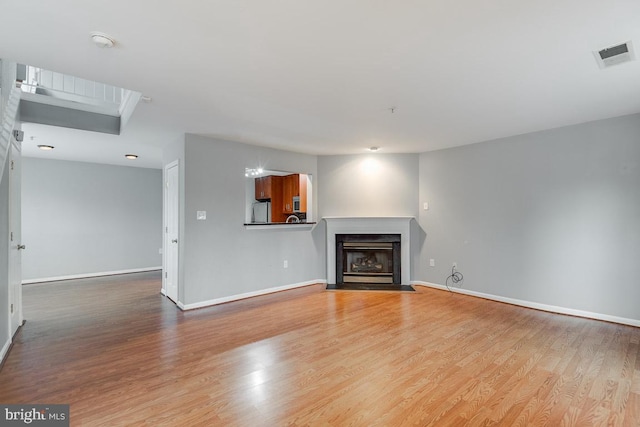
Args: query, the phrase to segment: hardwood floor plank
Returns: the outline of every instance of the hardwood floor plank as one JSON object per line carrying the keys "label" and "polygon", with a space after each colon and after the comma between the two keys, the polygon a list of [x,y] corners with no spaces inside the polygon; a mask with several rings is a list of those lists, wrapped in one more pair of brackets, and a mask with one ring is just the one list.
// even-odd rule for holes
{"label": "hardwood floor plank", "polygon": [[542,312],[422,287],[413,293],[326,292],[320,284],[183,313],[159,293],[161,279],[157,273],[138,274],[24,286],[25,323],[0,374],[0,403],[70,403],[72,425],[227,426],[267,425],[272,426],[543,426],[640,425],[640,328]]}

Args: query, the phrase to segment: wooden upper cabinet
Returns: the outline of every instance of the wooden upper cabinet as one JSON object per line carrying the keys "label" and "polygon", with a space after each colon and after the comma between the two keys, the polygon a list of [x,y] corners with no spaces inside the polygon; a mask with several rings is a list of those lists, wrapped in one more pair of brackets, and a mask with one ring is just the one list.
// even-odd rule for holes
{"label": "wooden upper cabinet", "polygon": [[255,200],[270,200],[272,197],[272,176],[266,176],[264,177],[255,178]]}

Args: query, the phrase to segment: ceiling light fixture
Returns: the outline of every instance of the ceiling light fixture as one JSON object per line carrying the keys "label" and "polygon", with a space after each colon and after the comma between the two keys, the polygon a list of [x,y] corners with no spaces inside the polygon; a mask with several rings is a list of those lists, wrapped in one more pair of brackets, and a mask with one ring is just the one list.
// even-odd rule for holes
{"label": "ceiling light fixture", "polygon": [[104,33],[98,32],[91,32],[90,35],[92,40],[98,47],[103,48],[112,48],[115,44],[115,40],[110,36]]}
{"label": "ceiling light fixture", "polygon": [[38,145],[38,148],[45,151],[49,151],[54,149],[56,147],[49,145]]}
{"label": "ceiling light fixture", "polygon": [[369,151],[374,152],[378,151],[381,148],[374,146],[372,147],[371,148],[370,146]]}
{"label": "ceiling light fixture", "polygon": [[263,174],[264,170],[261,168],[245,168],[245,177],[256,176],[256,177],[262,174]]}
{"label": "ceiling light fixture", "polygon": [[138,155],[132,154],[127,154],[126,153],[125,158],[132,160],[134,160],[138,158]]}

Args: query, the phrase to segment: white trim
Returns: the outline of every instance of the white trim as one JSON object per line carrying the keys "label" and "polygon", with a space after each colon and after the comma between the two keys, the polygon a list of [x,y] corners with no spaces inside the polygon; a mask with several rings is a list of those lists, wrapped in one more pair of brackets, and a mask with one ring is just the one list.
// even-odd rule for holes
{"label": "white trim", "polygon": [[166,292],[164,288],[161,288],[160,293],[164,296],[166,296]]}
{"label": "white trim", "polygon": [[36,283],[57,281],[66,280],[86,278],[105,276],[125,274],[162,270],[161,265],[156,267],[152,267],[132,269],[112,271],[105,272],[91,273],[86,273],[71,275],[53,277],[23,280],[21,284],[31,284]]}
{"label": "white trim", "polygon": [[605,314],[586,311],[539,303],[505,297],[458,288],[445,286],[428,282],[418,281],[411,281],[412,285],[423,286],[443,290],[449,290],[453,292],[505,303],[554,313],[574,316],[593,319],[633,326],[640,327],[640,320],[619,317]]}
{"label": "white trim", "polygon": [[316,284],[325,284],[328,282],[323,279],[318,279],[277,287],[269,288],[257,291],[249,292],[200,302],[188,304],[184,304],[181,302],[176,303],[181,310],[191,310],[216,305],[239,300],[268,294]]}
{"label": "white trim", "polygon": [[3,347],[1,351],[0,349],[0,364],[4,361],[12,342],[11,336],[6,342]]}

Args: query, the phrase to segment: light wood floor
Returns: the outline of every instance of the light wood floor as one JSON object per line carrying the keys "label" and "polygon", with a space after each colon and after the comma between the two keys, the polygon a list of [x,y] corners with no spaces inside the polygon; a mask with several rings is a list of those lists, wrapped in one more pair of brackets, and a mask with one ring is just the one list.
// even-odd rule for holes
{"label": "light wood floor", "polygon": [[541,312],[427,288],[411,293],[325,291],[318,285],[184,313],[159,294],[160,280],[158,273],[141,274],[24,286],[25,323],[0,374],[0,403],[70,403],[72,425],[229,426],[429,426],[530,425],[569,426],[640,426],[640,329],[608,323]]}

